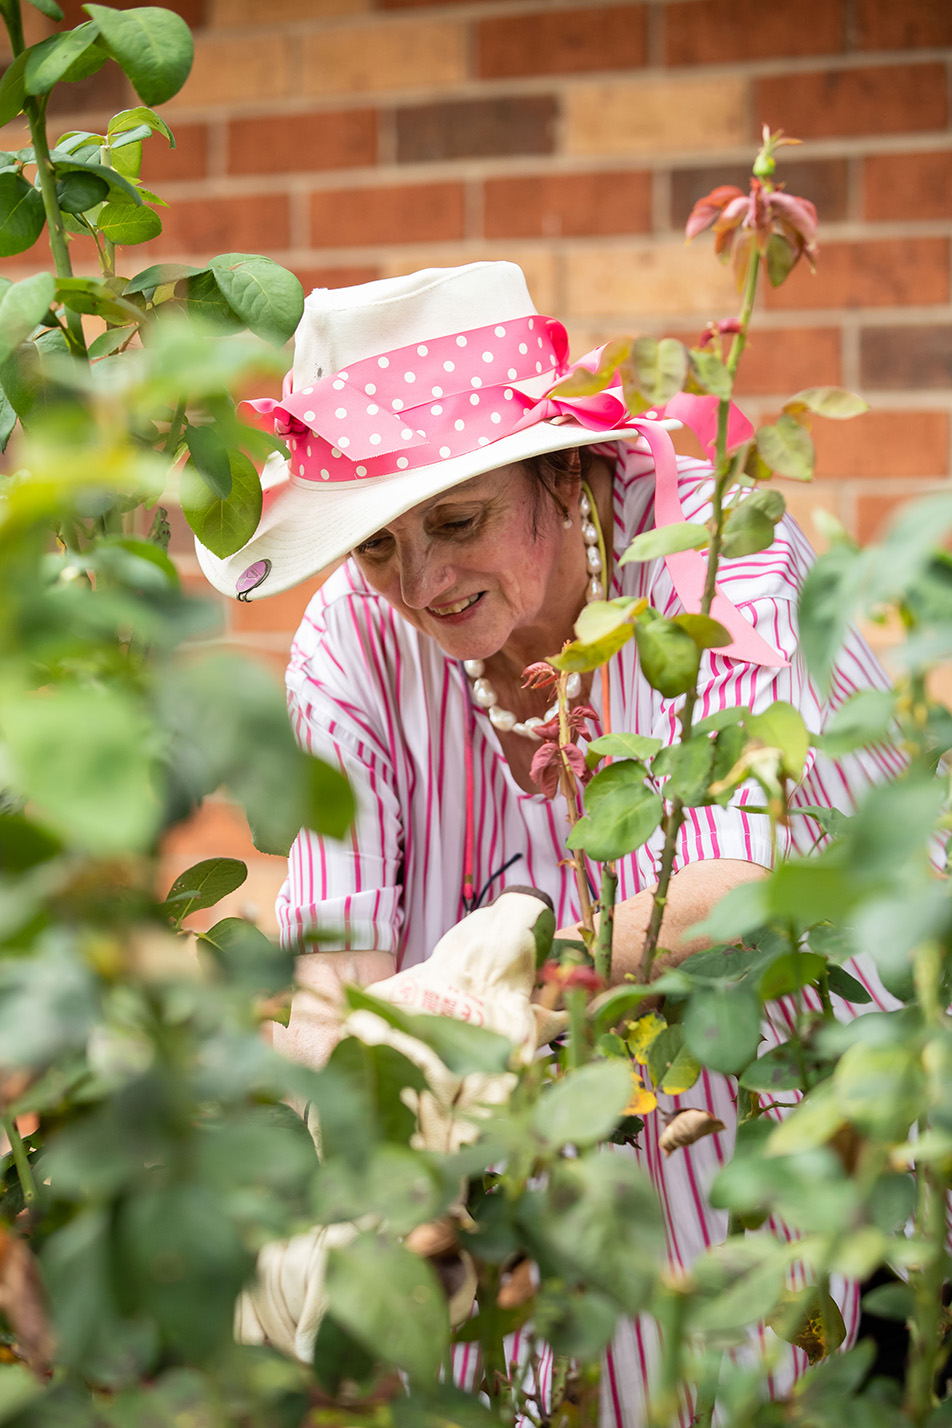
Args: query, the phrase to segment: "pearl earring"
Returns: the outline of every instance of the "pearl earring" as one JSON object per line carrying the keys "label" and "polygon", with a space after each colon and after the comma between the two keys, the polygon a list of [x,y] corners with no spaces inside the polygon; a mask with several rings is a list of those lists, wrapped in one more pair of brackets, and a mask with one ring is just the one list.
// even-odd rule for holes
{"label": "pearl earring", "polygon": [[573,526],[573,520],[570,514],[567,511],[562,523],[563,529],[570,530]]}

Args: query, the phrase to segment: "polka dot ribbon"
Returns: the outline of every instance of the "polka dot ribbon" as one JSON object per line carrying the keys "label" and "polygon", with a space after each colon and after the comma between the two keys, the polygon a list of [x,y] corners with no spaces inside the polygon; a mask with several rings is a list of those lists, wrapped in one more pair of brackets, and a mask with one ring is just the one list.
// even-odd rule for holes
{"label": "polka dot ribbon", "polygon": [[540,315],[468,330],[365,359],[297,391],[290,391],[288,374],[282,399],[258,399],[248,403],[260,413],[274,415],[276,432],[288,442],[291,478],[298,482],[346,482],[392,476],[394,472],[420,468],[479,449],[519,429],[546,420],[573,418],[589,428],[609,430],[632,423],[621,397],[609,392],[568,400],[528,397],[512,384],[547,375],[557,382],[569,369],[567,332],[560,322]]}
{"label": "polka dot ribbon", "polygon": [[[654,457],[658,525],[683,521],[675,453],[669,435],[657,419],[663,415],[675,417],[694,430],[703,444],[710,447],[716,423],[716,399],[680,394],[650,418],[631,416],[619,387],[584,396],[530,398],[512,384],[549,374],[554,384],[570,371],[566,328],[553,318],[536,315],[411,345],[359,361],[294,393],[288,372],[282,399],[254,399],[247,404],[274,419],[276,433],[288,443],[290,479],[299,484],[352,483],[431,465],[473,451],[540,421],[573,421],[594,432],[630,428],[633,439],[643,436]],[[788,664],[754,629],[719,589],[710,612],[731,634],[731,644],[717,651],[756,664],[779,667]],[[707,564],[700,552],[691,550],[666,556],[669,574],[685,610],[699,610]],[[732,405],[729,432],[732,445],[745,438],[750,423]],[[602,348],[572,365],[595,371]]]}

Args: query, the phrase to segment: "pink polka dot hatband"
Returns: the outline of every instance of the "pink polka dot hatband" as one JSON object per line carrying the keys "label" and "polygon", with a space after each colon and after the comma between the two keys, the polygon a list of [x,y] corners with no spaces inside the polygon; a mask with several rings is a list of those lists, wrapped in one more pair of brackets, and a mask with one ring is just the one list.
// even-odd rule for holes
{"label": "pink polka dot hatband", "polygon": [[[509,262],[479,262],[452,269],[433,269],[355,287],[311,292],[295,338],[295,357],[281,399],[257,399],[250,405],[272,418],[289,451],[289,460],[271,457],[263,469],[264,509],[253,539],[233,555],[220,559],[197,542],[199,562],[211,583],[224,593],[246,600],[281,592],[336,562],[363,540],[412,507],[479,474],[548,452],[615,439],[637,441],[646,427],[663,425],[628,414],[620,387],[564,400],[549,394],[570,369],[567,335],[562,324],[535,311],[521,269]],[[595,368],[597,351],[574,365]]]}

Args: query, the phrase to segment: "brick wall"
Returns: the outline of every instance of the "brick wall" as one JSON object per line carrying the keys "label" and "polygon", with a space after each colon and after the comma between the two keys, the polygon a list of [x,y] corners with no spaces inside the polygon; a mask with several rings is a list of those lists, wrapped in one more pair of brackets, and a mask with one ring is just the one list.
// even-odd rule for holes
{"label": "brick wall", "polygon": [[[576,353],[621,332],[696,336],[709,318],[732,312],[736,298],[705,237],[686,248],[680,230],[694,200],[717,182],[744,182],[763,121],[808,142],[783,154],[788,190],[814,199],[821,215],[821,258],[815,277],[804,269],[766,299],[741,373],[744,404],[754,418],[773,411],[799,385],[840,382],[864,393],[874,409],[861,423],[817,425],[818,481],[786,495],[810,530],[810,508],[822,504],[866,540],[900,500],[949,480],[952,395],[952,138],[949,122],[952,5],[946,0],[665,0],[179,0],[177,7],[196,30],[196,66],[182,93],[163,110],[180,142],[174,153],[149,144],[144,175],[170,202],[163,237],[128,259],[138,267],[154,256],[189,260],[233,249],[265,252],[295,270],[306,285],[336,285],[484,257],[509,257],[523,263],[538,307],[567,321]],[[223,610],[223,633],[279,668],[308,591]],[[120,78],[109,68],[76,87],[71,113],[59,100],[63,126],[84,125],[125,101]],[[277,869],[261,866],[250,898],[264,914]],[[227,812],[214,808],[206,817],[207,834],[221,837]],[[197,575],[182,532],[178,549],[188,578]],[[184,837],[174,853],[184,863],[196,844]],[[79,0],[68,0],[69,22],[80,18]]]}

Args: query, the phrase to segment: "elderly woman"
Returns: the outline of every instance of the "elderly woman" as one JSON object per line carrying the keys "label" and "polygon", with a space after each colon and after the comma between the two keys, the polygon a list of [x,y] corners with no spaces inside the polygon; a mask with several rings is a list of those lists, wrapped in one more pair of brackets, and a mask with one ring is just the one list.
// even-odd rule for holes
{"label": "elderly woman", "polygon": [[[340,845],[301,833],[277,905],[284,935],[297,946],[319,926],[322,950],[299,958],[300,991],[280,1044],[293,1056],[318,1065],[327,1051],[326,995],[341,979],[367,983],[421,963],[449,928],[508,883],[531,884],[550,894],[563,935],[574,935],[580,913],[573,874],[564,861],[565,809],[541,796],[529,775],[548,696],[522,686],[523,669],[561,649],[587,599],[642,595],[666,616],[690,606],[691,595],[678,560],[617,563],[633,537],[656,523],[707,517],[711,470],[698,460],[675,460],[663,422],[631,418],[611,393],[569,406],[546,396],[568,369],[564,328],[534,310],[521,271],[510,263],[478,263],[310,295],[299,331],[289,388],[280,402],[257,404],[274,412],[291,450],[290,466],[273,462],[260,529],[244,549],[226,561],[199,550],[203,568],[218,589],[251,600],[281,591],[346,557],[310,603],[295,641],[288,676],[291,715],[302,745],[345,769],[360,807],[353,833]],[[736,703],[759,710],[786,699],[818,730],[831,712],[810,684],[796,646],[796,599],[812,553],[794,523],[783,520],[768,551],[722,563],[718,615],[733,643],[704,655],[697,718]],[[684,935],[726,891],[771,866],[767,820],[745,812],[743,789],[731,806],[688,810],[666,906],[660,943],[678,958],[702,945]],[[672,1258],[684,1264],[725,1230],[701,1193],[725,1153],[716,1136],[669,1160],[659,1154],[654,1116],[636,1153],[662,1192]],[[660,857],[661,832],[619,863],[614,975],[619,981],[637,968]],[[643,679],[633,640],[609,664],[612,728],[675,740],[680,700],[664,698]],[[859,788],[890,773],[885,753],[835,761],[812,755],[793,804],[849,807]],[[836,702],[883,677],[860,638],[850,637],[833,680]],[[727,1079],[705,1075],[681,1104],[704,1105],[731,1127],[735,1113]],[[647,1329],[636,1324],[615,1348],[637,1380]],[[785,848],[808,849],[816,834],[807,818],[792,818]],[[582,674],[571,693],[601,715],[602,685]],[[615,1409],[617,1424],[639,1421],[633,1400]],[[339,943],[327,943],[325,929],[340,929]]]}

